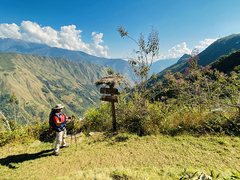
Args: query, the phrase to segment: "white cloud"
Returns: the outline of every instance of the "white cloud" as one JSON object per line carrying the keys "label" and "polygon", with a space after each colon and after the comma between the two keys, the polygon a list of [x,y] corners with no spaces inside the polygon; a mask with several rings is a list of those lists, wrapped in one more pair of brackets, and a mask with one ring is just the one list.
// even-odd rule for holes
{"label": "white cloud", "polygon": [[32,42],[37,43],[46,44],[52,47],[56,47],[65,49],[82,51],[92,55],[97,56],[109,58],[107,54],[108,47],[100,45],[100,43],[103,43],[103,33],[99,33],[93,32],[92,35],[94,43],[87,44],[81,41],[81,36],[82,30],[77,30],[75,25],[62,26],[60,31],[55,30],[49,26],[42,27],[35,22],[27,21],[22,21],[20,28],[15,24],[0,24],[0,37],[5,38],[11,38],[22,39],[28,42]]}
{"label": "white cloud", "polygon": [[[160,59],[167,59],[180,57],[184,54],[191,54],[191,51],[188,47],[187,49],[187,45],[186,42],[181,43],[183,44],[179,44],[175,46],[168,50],[169,54],[165,55],[159,55]],[[207,48],[207,47],[218,39],[220,38],[215,38],[217,39],[206,39],[203,41],[199,41],[199,42],[200,45],[193,46],[195,47],[193,48],[197,48],[200,52]]]}
{"label": "white cloud", "polygon": [[109,49],[108,46],[104,46],[104,47],[100,45],[99,44],[99,43],[103,43],[102,36],[103,38],[103,33],[101,33],[97,34],[96,32],[92,32],[92,36],[94,41],[94,44],[91,44],[90,48],[91,47],[101,54],[101,56],[106,57],[107,55],[107,51],[104,51]]}
{"label": "white cloud", "polygon": [[181,44],[179,44],[175,46],[168,50],[168,51],[170,54],[163,56],[161,57],[164,58],[174,58],[182,56],[184,54],[190,54],[191,52],[192,51],[188,48],[187,47],[186,43],[184,42]]}
{"label": "white cloud", "polygon": [[21,37],[21,35],[19,31],[19,27],[14,23],[10,24],[5,23],[1,24],[0,25],[0,37],[3,38],[9,38],[20,39]]}
{"label": "white cloud", "polygon": [[220,38],[215,38],[217,39],[206,39],[203,41],[199,41],[200,45],[196,45],[195,48],[202,50],[206,49],[208,46]]}

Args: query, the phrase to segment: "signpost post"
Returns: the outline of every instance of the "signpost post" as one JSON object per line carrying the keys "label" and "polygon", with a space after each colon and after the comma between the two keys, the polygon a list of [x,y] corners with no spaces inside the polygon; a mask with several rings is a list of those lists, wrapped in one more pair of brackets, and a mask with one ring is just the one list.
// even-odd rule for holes
{"label": "signpost post", "polygon": [[118,100],[117,96],[114,95],[117,95],[121,94],[117,91],[119,90],[113,87],[115,86],[110,85],[110,88],[100,88],[100,93],[103,94],[108,94],[112,95],[110,96],[103,95],[100,99],[100,100],[105,101],[111,102],[112,110],[113,127],[113,131],[116,131],[117,130],[116,123],[116,115],[115,104],[113,103],[118,102]]}
{"label": "signpost post", "polygon": [[118,84],[119,85],[121,81],[122,81],[126,78],[124,76],[118,75],[114,75],[112,76],[104,77],[95,82],[95,83],[97,86],[100,85],[105,84],[109,86],[111,88],[100,88],[100,93],[106,95],[103,95],[100,99],[100,100],[105,101],[111,102],[112,110],[113,127],[113,131],[116,131],[117,129],[116,119],[116,115],[115,104],[113,104],[118,102],[118,98],[114,95],[119,95],[118,89],[114,88],[114,86]]}

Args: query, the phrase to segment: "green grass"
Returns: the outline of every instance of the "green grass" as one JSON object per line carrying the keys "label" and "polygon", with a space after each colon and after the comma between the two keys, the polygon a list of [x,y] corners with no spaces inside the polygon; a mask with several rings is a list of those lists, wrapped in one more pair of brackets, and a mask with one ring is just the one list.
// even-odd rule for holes
{"label": "green grass", "polygon": [[0,148],[0,179],[100,179],[167,179],[179,179],[185,167],[190,174],[197,171],[199,176],[201,172],[205,172],[210,175],[211,169],[217,173],[221,173],[221,178],[226,177],[230,177],[232,171],[236,171],[240,169],[239,158],[240,160],[240,141],[238,137],[234,137],[224,136],[220,137],[214,136],[195,137],[189,136],[174,136],[176,137],[157,135],[159,136],[145,136],[141,137],[129,134],[107,135],[101,133],[88,137],[77,137],[77,147],[73,137],[72,144],[69,136],[67,140],[71,146],[66,149],[60,149],[61,155],[57,157],[52,155],[52,151],[54,144],[54,139],[47,142],[36,141],[28,144],[9,144]]}

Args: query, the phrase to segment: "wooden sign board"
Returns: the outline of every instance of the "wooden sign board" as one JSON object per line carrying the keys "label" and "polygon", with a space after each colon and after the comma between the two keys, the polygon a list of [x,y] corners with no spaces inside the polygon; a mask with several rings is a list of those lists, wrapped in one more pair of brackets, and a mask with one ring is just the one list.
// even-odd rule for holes
{"label": "wooden sign board", "polygon": [[105,101],[114,102],[118,102],[118,100],[117,96],[107,96],[103,95],[100,99],[100,100]]}
{"label": "wooden sign board", "polygon": [[118,89],[114,88],[100,88],[100,93],[103,94],[111,94],[120,95],[120,92],[119,94]]}

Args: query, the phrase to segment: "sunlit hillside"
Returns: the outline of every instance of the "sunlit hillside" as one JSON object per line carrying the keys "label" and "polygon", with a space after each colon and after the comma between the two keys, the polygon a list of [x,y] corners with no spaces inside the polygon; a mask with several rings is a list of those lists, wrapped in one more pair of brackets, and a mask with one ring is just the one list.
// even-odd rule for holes
{"label": "sunlit hillside", "polygon": [[11,119],[13,115],[12,112],[12,105],[6,103],[9,99],[11,94],[15,92],[17,99],[15,106],[18,116],[23,122],[27,115],[33,116],[37,116],[41,118],[47,118],[50,110],[56,103],[62,103],[65,107],[64,111],[70,115],[74,114],[77,115],[82,115],[88,107],[97,106],[100,97],[98,88],[94,84],[95,81],[102,77],[107,75],[104,67],[100,65],[79,63],[63,58],[44,57],[39,55],[34,55],[14,53],[0,53],[0,59],[1,109],[5,114],[7,116]]}

